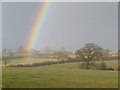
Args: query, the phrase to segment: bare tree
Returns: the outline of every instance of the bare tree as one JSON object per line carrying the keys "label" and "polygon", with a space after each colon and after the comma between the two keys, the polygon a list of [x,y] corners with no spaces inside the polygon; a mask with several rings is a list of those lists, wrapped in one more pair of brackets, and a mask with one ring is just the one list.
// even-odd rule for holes
{"label": "bare tree", "polygon": [[36,59],[38,55],[38,51],[34,49],[31,49],[31,55],[30,56],[35,59],[35,57]]}
{"label": "bare tree", "polygon": [[60,50],[61,52],[65,52],[66,51],[64,47],[61,47]]}
{"label": "bare tree", "polygon": [[45,47],[45,49],[43,49],[47,52],[50,52],[51,51],[50,47]]}
{"label": "bare tree", "polygon": [[21,46],[19,47],[18,47],[17,51],[18,53],[22,53],[23,51],[23,47]]}
{"label": "bare tree", "polygon": [[5,54],[7,52],[7,48],[4,48],[3,51]]}
{"label": "bare tree", "polygon": [[54,53],[55,55],[58,60],[67,59],[68,57],[68,55],[60,51],[57,51]]}
{"label": "bare tree", "polygon": [[2,58],[2,62],[3,62],[5,66],[13,59],[14,53],[11,51],[6,51],[8,52],[3,52]]}
{"label": "bare tree", "polygon": [[81,66],[82,64],[82,68],[89,69],[95,67],[96,67],[96,62],[94,61],[99,60],[103,60],[104,59],[104,55],[108,55],[104,53],[108,53],[103,50],[105,49],[103,49],[99,46],[93,43],[87,43],[84,47],[79,50],[76,51],[76,57],[77,55],[78,59],[79,57],[82,62]]}

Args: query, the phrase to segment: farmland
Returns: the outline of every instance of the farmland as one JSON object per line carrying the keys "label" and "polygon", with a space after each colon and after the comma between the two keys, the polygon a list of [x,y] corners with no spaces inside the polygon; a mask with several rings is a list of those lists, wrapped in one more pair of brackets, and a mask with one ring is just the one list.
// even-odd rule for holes
{"label": "farmland", "polygon": [[87,3],[75,1],[72,4],[72,0],[63,2],[59,1],[58,2],[54,1],[45,0],[39,1],[32,3],[28,0],[24,3],[20,1],[20,3],[16,3],[17,0],[13,0],[16,2],[3,2],[1,5],[1,12],[2,10],[1,18],[2,22],[1,23],[1,39],[0,62],[0,81],[2,81],[2,88],[7,89],[7,88],[12,89],[25,88],[114,88],[118,89],[118,74],[120,71],[120,65],[118,62],[120,50],[118,40],[118,3],[102,2],[97,0],[93,0],[93,3]]}
{"label": "farmland", "polygon": [[[117,88],[118,86],[118,73],[117,71],[113,71],[95,70],[85,70],[79,69],[79,63],[63,63],[65,64],[60,64],[50,65],[38,67],[3,67],[3,88]],[[115,70],[117,67],[118,61],[116,60],[113,60],[109,61],[105,61],[108,67],[113,67]]]}

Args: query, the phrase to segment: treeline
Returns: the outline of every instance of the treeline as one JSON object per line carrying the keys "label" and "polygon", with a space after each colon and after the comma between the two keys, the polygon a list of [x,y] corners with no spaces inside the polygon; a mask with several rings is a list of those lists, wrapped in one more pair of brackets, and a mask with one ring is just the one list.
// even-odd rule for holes
{"label": "treeline", "polygon": [[36,67],[48,65],[58,64],[67,63],[75,62],[79,62],[80,61],[70,58],[66,59],[65,59],[54,61],[48,61],[37,63],[27,64],[23,64],[11,65],[8,67]]}
{"label": "treeline", "polygon": [[[102,48],[96,44],[92,43],[86,43],[84,47],[75,51],[74,53],[67,51],[63,48],[61,50],[57,51],[50,50],[48,49],[44,51],[40,52],[41,51],[32,50],[30,53],[29,57],[31,57],[34,61],[37,58],[46,57],[50,59],[56,59],[56,61],[50,61],[39,63],[27,64],[23,65],[19,64],[17,65],[13,65],[11,66],[21,67],[28,66],[26,67],[35,66],[39,66],[48,65],[62,63],[77,62],[81,62],[81,69],[98,69],[99,65],[101,67],[106,66],[105,65],[104,60],[109,59],[109,60],[112,59],[117,59],[117,57],[111,57],[110,55],[110,51]],[[9,62],[9,61],[13,59],[18,58],[28,57],[29,56],[22,56],[22,54],[21,55],[20,53],[22,53],[22,49],[20,48],[17,50],[19,51],[20,56],[15,56],[14,53],[10,52],[7,52],[5,49],[4,52],[4,56],[3,54],[2,59],[6,67],[7,62],[8,64]],[[98,61],[102,62],[100,65],[95,62]],[[74,55],[76,57],[70,57],[70,55]],[[104,70],[105,70],[109,69],[105,67]],[[102,66],[103,62],[104,63],[104,65]],[[101,69],[100,67],[99,69]]]}

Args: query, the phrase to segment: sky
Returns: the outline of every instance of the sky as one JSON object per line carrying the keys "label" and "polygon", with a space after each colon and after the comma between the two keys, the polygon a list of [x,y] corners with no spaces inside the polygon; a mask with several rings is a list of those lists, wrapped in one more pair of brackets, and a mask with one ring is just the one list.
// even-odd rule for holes
{"label": "sky", "polygon": [[0,44],[1,42],[0,47],[0,52],[2,52],[2,3],[0,1]]}
{"label": "sky", "polygon": [[[118,49],[118,8],[117,3],[109,2],[103,2],[99,3],[95,2],[84,2],[86,3],[80,2],[52,2],[49,8],[44,21],[43,27],[39,34],[38,33],[37,43],[33,46],[35,47],[32,48],[42,50],[46,48],[44,47],[49,47],[54,50],[59,48],[63,46],[66,50],[73,51],[77,50],[81,48],[87,43],[95,43],[105,49],[109,49],[113,51],[117,51]],[[39,10],[39,6],[43,4],[39,2],[21,2],[17,3],[13,2],[3,2],[2,7],[2,48],[9,48],[13,50],[16,50],[19,46],[23,46],[24,47],[26,43],[28,38],[30,37],[29,34],[32,29],[34,25],[37,14]]]}

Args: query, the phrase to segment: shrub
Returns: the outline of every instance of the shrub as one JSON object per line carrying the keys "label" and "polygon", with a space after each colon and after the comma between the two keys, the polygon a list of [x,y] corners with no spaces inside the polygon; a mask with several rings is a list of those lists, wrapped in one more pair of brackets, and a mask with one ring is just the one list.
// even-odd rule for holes
{"label": "shrub", "polygon": [[97,69],[100,70],[112,70],[113,72],[114,68],[110,67],[107,67],[106,63],[105,63],[102,61],[100,65],[99,64]]}
{"label": "shrub", "polygon": [[110,67],[105,69],[108,70],[112,70],[113,72],[114,68]]}
{"label": "shrub", "polygon": [[119,72],[120,70],[120,64],[117,69],[118,69]]}
{"label": "shrub", "polygon": [[106,70],[107,69],[107,65],[102,61],[100,65],[99,64],[97,69],[100,70]]}
{"label": "shrub", "polygon": [[83,62],[85,63],[81,63],[79,67],[81,68],[79,69],[96,69],[96,64],[91,62],[88,67],[87,63]]}

